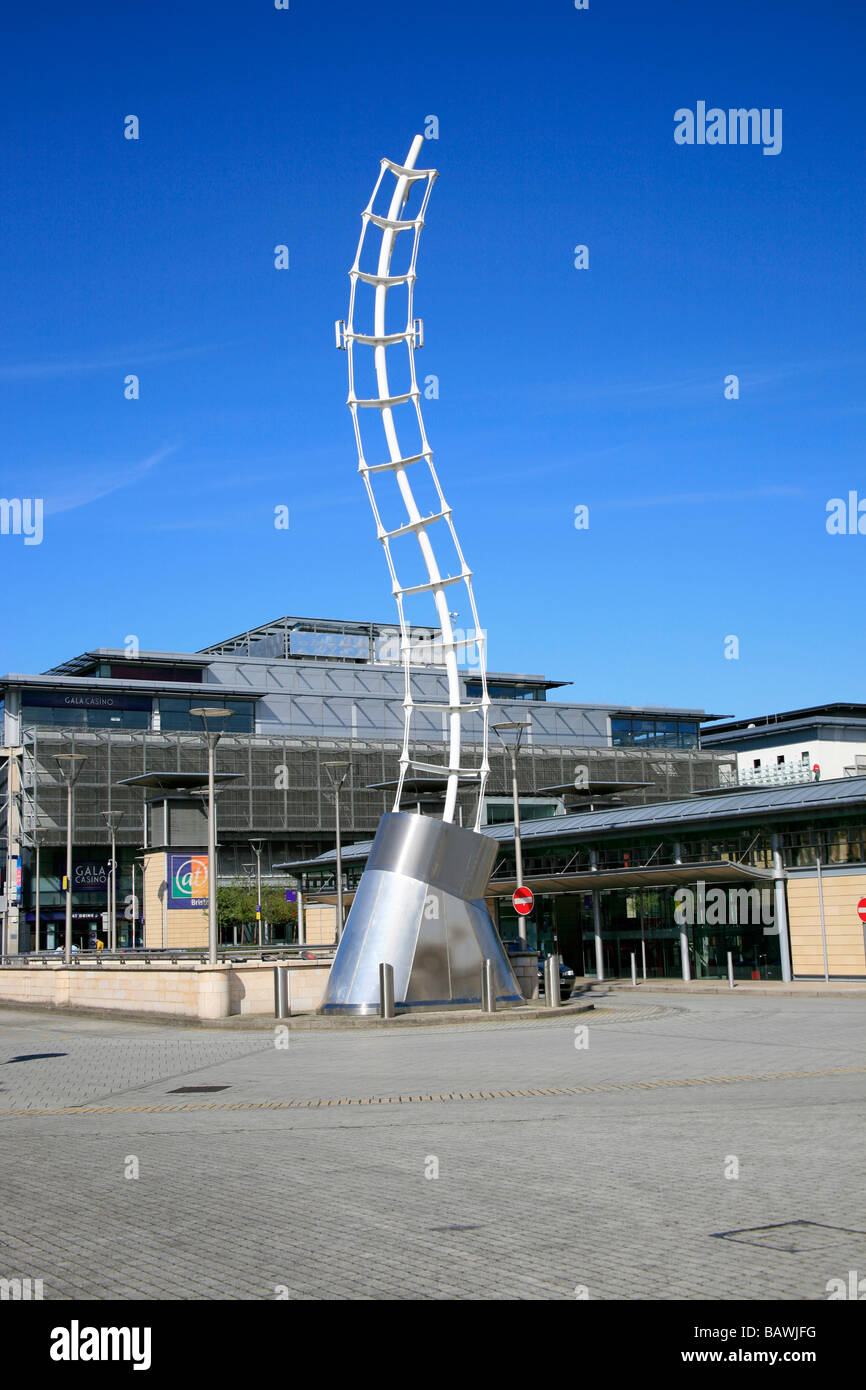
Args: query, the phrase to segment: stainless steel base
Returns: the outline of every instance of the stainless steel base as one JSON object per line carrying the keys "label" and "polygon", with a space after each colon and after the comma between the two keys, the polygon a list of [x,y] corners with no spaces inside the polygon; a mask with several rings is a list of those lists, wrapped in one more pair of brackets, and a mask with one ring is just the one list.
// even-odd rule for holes
{"label": "stainless steel base", "polygon": [[498,846],[491,838],[429,817],[399,811],[382,817],[329,977],[321,1013],[371,1014],[379,1010],[379,963],[393,965],[396,1011],[480,1007],[484,959],[493,960],[497,1005],[518,1005],[524,1000],[483,898]]}

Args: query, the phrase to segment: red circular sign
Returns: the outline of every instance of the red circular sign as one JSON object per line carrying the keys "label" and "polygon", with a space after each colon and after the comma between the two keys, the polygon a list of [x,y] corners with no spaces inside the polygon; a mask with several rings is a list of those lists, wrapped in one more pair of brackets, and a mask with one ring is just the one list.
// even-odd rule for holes
{"label": "red circular sign", "polygon": [[527,915],[532,911],[534,904],[534,896],[530,889],[525,887],[520,887],[515,890],[512,897],[512,902],[516,912],[520,915]]}
{"label": "red circular sign", "polygon": [[858,914],[862,922],[866,923],[866,896],[859,901],[857,908]]}

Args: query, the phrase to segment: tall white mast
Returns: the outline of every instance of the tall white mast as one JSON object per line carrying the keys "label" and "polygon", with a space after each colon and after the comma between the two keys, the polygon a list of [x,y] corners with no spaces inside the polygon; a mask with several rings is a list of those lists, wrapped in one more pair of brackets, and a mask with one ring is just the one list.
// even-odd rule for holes
{"label": "tall white mast", "polygon": [[[362,217],[362,230],[350,275],[351,287],[348,320],[336,324],[337,346],[347,350],[349,386],[348,403],[352,415],[360,468],[388,565],[399,618],[404,679],[404,733],[394,811],[399,810],[407,770],[441,776],[443,768],[413,758],[411,751],[413,711],[441,711],[446,720],[448,736],[447,784],[443,820],[453,823],[459,782],[475,781],[478,789],[475,829],[480,829],[483,796],[489,772],[488,744],[489,700],[486,677],[485,636],[478,621],[472,581],[433,462],[421,412],[414,355],[423,342],[423,323],[414,318],[414,289],[419,238],[436,171],[414,169],[425,140],[417,134],[403,166],[383,158],[378,180]],[[433,595],[447,680],[447,702],[418,702],[413,699],[411,626],[406,617],[406,600],[416,595]],[[425,582],[403,585],[396,571],[391,541],[414,533],[427,574]],[[383,523],[374,482],[386,472],[394,475],[406,513],[404,522],[389,531]],[[367,462],[359,417],[359,409],[379,410],[389,457],[387,462]],[[482,755],[479,767],[461,767],[462,715],[480,709],[482,718]],[[470,703],[462,699],[457,649],[475,647],[482,694],[480,701]],[[395,407],[413,404],[422,446],[418,453],[404,457],[398,440],[394,415]],[[446,589],[457,584],[465,584],[473,626],[473,636],[456,640]],[[378,396],[360,399],[355,393],[355,344],[372,348]],[[426,463],[438,500],[438,510],[422,517],[412,490],[410,469]],[[387,349],[403,342],[408,350],[409,390],[392,396],[387,373]],[[439,522],[447,526],[457,559],[457,573],[443,575],[435,554],[431,532]],[[372,332],[358,332],[353,321],[359,280],[376,288]],[[407,319],[405,331],[387,332],[386,297],[393,286],[407,286]],[[405,274],[391,275],[391,263],[397,236],[411,231],[413,238],[409,269]],[[366,236],[372,227],[382,233],[376,273],[363,272],[360,267]],[[390,174],[396,181],[386,217],[372,211],[383,180]],[[423,180],[425,186],[418,216],[408,219],[401,218],[414,184]]]}

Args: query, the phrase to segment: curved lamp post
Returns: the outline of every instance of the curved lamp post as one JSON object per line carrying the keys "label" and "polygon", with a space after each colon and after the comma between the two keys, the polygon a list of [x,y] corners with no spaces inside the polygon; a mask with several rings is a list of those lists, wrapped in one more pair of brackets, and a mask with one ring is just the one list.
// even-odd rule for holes
{"label": "curved lamp post", "polygon": [[263,840],[250,840],[250,846],[256,857],[256,905],[257,939],[259,948],[263,948],[264,940],[264,921],[262,905],[261,864],[261,857],[263,846]]}
{"label": "curved lamp post", "polygon": [[67,787],[67,832],[66,855],[64,965],[71,966],[72,928],[72,859],[74,798],[73,788],[88,754],[72,752],[54,755],[59,767],[61,776]]}
{"label": "curved lamp post", "polygon": [[103,811],[102,816],[110,833],[111,852],[110,863],[110,877],[108,899],[108,915],[109,919],[108,944],[109,951],[116,951],[116,910],[117,906],[116,887],[117,866],[116,857],[116,834],[124,815],[121,810]]}
{"label": "curved lamp post", "polygon": [[335,797],[336,874],[337,903],[336,926],[336,943],[340,942],[342,936],[344,920],[341,829],[340,804],[340,792],[348,774],[350,764],[344,760],[332,760],[324,763]]}

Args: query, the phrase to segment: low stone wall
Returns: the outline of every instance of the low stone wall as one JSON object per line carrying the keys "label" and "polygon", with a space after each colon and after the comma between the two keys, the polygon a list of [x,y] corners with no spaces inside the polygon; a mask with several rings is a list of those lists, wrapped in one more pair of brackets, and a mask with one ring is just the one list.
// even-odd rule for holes
{"label": "low stone wall", "polygon": [[274,1015],[274,964],[288,967],[290,1008],[292,1013],[314,1013],[323,999],[331,963],[286,961],[257,961],[211,965],[197,963],[149,964],[131,961],[123,965],[113,962],[91,968],[84,964],[68,968],[62,963],[51,962],[45,965],[0,968],[0,1001],[50,1008],[91,1009],[207,1019],[239,1015]]}

